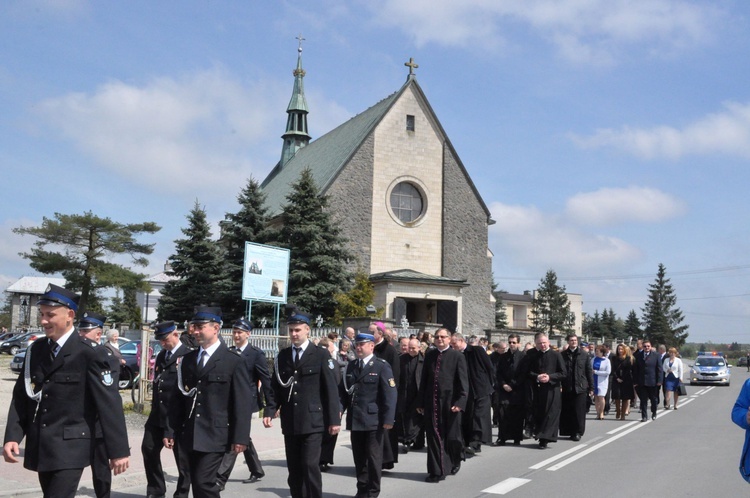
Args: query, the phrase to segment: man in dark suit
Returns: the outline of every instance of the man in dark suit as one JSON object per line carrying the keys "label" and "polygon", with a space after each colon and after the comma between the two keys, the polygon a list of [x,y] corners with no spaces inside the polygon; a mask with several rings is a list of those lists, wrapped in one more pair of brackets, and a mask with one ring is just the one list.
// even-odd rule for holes
{"label": "man in dark suit", "polygon": [[421,351],[420,341],[415,338],[408,341],[407,353],[400,356],[400,376],[398,386],[398,398],[397,403],[396,426],[393,430],[397,430],[399,437],[407,449],[418,450],[424,448],[424,431],[423,416],[416,411],[420,384],[424,361],[424,356]]}
{"label": "man in dark suit", "polygon": [[199,306],[191,321],[199,349],[187,353],[182,359],[178,367],[177,393],[173,393],[175,399],[169,413],[169,426],[165,434],[165,446],[172,449],[176,437],[188,452],[188,456],[192,491],[195,498],[220,497],[220,491],[216,483],[216,476],[224,454],[228,450],[240,453],[245,451],[249,442],[251,410],[246,402],[251,396],[254,388],[250,384],[249,374],[239,354],[229,350],[219,337],[221,322],[221,310],[217,307]]}
{"label": "man in dark suit", "polygon": [[652,349],[651,342],[647,339],[643,341],[643,351],[635,356],[634,379],[634,383],[640,402],[640,408],[642,417],[641,421],[645,423],[648,419],[648,402],[651,401],[651,418],[655,421],[658,404],[658,396],[663,377],[663,369],[658,353]]}
{"label": "man in dark suit", "polygon": [[523,437],[523,429],[525,414],[524,406],[525,402],[525,380],[521,372],[521,365],[524,354],[520,347],[520,337],[516,334],[509,334],[507,351],[501,354],[497,362],[497,379],[496,383],[500,408],[500,415],[498,423],[498,438],[496,442],[497,446],[503,446],[507,440],[513,440],[513,444],[519,446]]}
{"label": "man in dark suit", "polygon": [[[319,464],[323,430],[332,435],[340,432],[340,407],[334,369],[338,368],[327,350],[315,346],[309,339],[311,316],[295,310],[287,319],[288,333],[292,346],[278,352],[272,383],[276,405],[267,407],[270,412],[280,412],[282,432],[284,436],[289,487],[293,498],[322,498],[322,478]],[[264,417],[264,426],[271,427],[272,417]]]}
{"label": "man in dark suit", "polygon": [[110,467],[116,476],[129,467],[129,449],[122,403],[109,364],[89,345],[81,340],[73,324],[80,296],[59,286],[50,285],[38,301],[40,320],[47,339],[38,339],[27,350],[24,368],[15,385],[6,425],[3,452],[5,462],[16,463],[21,440],[27,437],[24,458],[24,467],[37,473],[44,497],[74,497],[84,468],[92,464],[93,442],[97,418],[101,424]]}
{"label": "man in dark suit", "polygon": [[574,441],[579,441],[585,432],[586,414],[588,410],[588,402],[593,394],[594,382],[592,364],[587,354],[579,345],[579,338],[574,334],[569,334],[566,338],[569,347],[560,353],[565,361],[566,371],[566,376],[562,383],[562,406],[559,430],[560,436],[568,436]]}
{"label": "man in dark suit", "polygon": [[461,333],[457,332],[452,335],[451,344],[452,348],[462,353],[466,359],[469,383],[469,393],[466,408],[462,416],[462,429],[466,455],[472,456],[476,453],[481,451],[481,444],[491,444],[492,434],[491,409],[491,397],[494,387],[494,373],[490,359],[486,352],[481,346],[468,344]]}
{"label": "man in dark suit", "polygon": [[[153,397],[151,411],[145,425],[141,449],[147,481],[147,498],[164,498],[166,491],[166,484],[160,456],[165,432],[170,432],[168,414],[172,405],[176,402],[174,397],[182,397],[177,388],[177,371],[178,361],[191,350],[180,341],[180,334],[173,321],[165,321],[155,325],[154,337],[160,341],[162,348],[155,360]],[[172,448],[178,471],[178,478],[174,498],[188,498],[190,483],[188,452],[180,440],[175,440]]]}
{"label": "man in dark suit", "polygon": [[[269,371],[266,356],[261,349],[249,344],[249,339],[253,326],[248,320],[242,318],[234,322],[232,332],[234,345],[230,348],[240,353],[250,376],[251,385],[253,386],[252,395],[248,401],[251,413],[257,413],[261,408],[274,405]],[[253,483],[263,478],[265,473],[251,438],[249,438],[249,444],[244,454],[250,475],[243,483]],[[238,454],[230,451],[225,454],[220,465],[217,477],[217,485],[223,490],[230,476]],[[273,417],[273,412],[267,409],[264,413],[264,417]],[[264,398],[261,399],[261,388]]]}
{"label": "man in dark suit", "polygon": [[[400,373],[399,351],[389,342],[389,337],[386,326],[381,322],[376,321],[371,324],[368,329],[375,339],[375,346],[374,353],[376,357],[383,359],[388,362],[391,367],[395,381],[399,383]],[[390,430],[386,430],[383,446],[383,469],[394,469],[394,464],[398,462],[398,435],[396,431]]]}
{"label": "man in dark suit", "polygon": [[347,413],[346,426],[351,432],[351,441],[357,481],[357,489],[356,498],[374,498],[379,495],[382,470],[384,432],[393,428],[395,418],[397,395],[396,383],[389,365],[386,361],[374,356],[374,335],[361,333],[356,336],[356,353],[358,359],[349,363],[342,384],[344,407]]}
{"label": "man in dark suit", "polygon": [[459,471],[464,455],[461,431],[461,416],[467,402],[469,386],[466,361],[462,354],[450,348],[450,332],[442,327],[435,332],[435,348],[428,350],[425,356],[418,401],[418,410],[425,415],[428,456],[427,461],[428,475],[425,481],[434,483],[444,480],[447,474],[456,475]]}
{"label": "man in dark suit", "polygon": [[[120,365],[118,358],[108,348],[100,347],[100,343],[104,325],[107,320],[106,316],[92,311],[86,311],[77,326],[79,335],[83,341],[93,347],[102,361],[106,361],[110,368],[113,385],[118,386]],[[103,435],[103,431],[100,423],[97,419],[95,430],[95,444],[91,468],[93,484],[97,498],[109,498],[111,491],[112,476],[106,449],[106,445]]]}

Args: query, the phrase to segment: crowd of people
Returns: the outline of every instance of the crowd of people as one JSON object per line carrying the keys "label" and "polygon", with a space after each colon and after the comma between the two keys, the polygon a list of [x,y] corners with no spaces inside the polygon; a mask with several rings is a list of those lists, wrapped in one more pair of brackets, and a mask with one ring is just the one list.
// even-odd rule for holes
{"label": "crowd of people", "polygon": [[[317,339],[310,338],[312,316],[296,309],[285,318],[290,346],[276,353],[271,369],[264,352],[250,344],[252,324],[243,318],[232,323],[232,345],[221,339],[222,309],[198,305],[186,331],[170,320],[154,325],[154,336],[163,346],[155,360],[154,395],[141,446],[149,498],[163,498],[167,492],[160,454],[164,448],[173,451],[179,474],[174,497],[219,497],[241,452],[251,475],[242,482],[255,483],[266,475],[250,436],[252,414],[262,411],[262,425],[269,428],[279,419],[284,439],[290,494],[295,498],[322,497],[322,474],[333,464],[337,438],[343,424],[350,432],[358,498],[379,496],[383,471],[395,468],[400,453],[426,449],[426,482],[438,483],[461,470],[462,463],[489,446],[519,445],[527,438],[543,449],[563,436],[577,442],[585,435],[587,413],[594,407],[596,419],[606,418],[613,403],[616,419],[624,420],[639,402],[642,422],[655,417],[660,395],[665,407],[677,409],[683,366],[676,349],[654,351],[649,340],[639,341],[635,351],[625,344],[618,344],[613,354],[606,345],[583,344],[576,335],[569,335],[561,350],[551,346],[548,335],[539,333],[524,346],[516,333],[490,347],[488,340],[443,329],[401,337],[377,320],[359,332],[352,328]],[[84,468],[91,466],[97,498],[110,496],[111,477],[129,468],[127,432],[116,382],[120,361],[116,333],[110,333],[106,346],[99,346],[106,316],[88,312],[73,326],[79,296],[63,288],[52,285],[38,302],[47,340],[36,341],[26,355],[26,365],[15,386],[6,428],[3,452],[6,462],[16,463],[21,439],[26,439],[24,466],[37,472],[44,496],[74,496]]]}

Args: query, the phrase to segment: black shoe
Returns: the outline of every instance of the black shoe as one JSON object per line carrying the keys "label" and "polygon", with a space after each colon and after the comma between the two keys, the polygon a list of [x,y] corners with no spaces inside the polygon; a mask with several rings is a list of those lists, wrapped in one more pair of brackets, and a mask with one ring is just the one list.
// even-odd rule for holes
{"label": "black shoe", "polygon": [[474,456],[476,452],[473,448],[467,446],[467,447],[464,448],[465,457],[468,458],[470,458]]}
{"label": "black shoe", "polygon": [[216,484],[216,488],[218,489],[219,492],[224,491],[225,487],[225,483],[219,482],[217,480]]}
{"label": "black shoe", "polygon": [[444,475],[428,475],[425,481],[429,483],[437,483],[446,479]]}
{"label": "black shoe", "polygon": [[530,428],[526,428],[525,430],[524,428],[524,438],[526,439],[530,439],[534,436],[532,436],[532,432]]}
{"label": "black shoe", "polygon": [[329,469],[329,465],[327,464],[320,464],[319,467],[321,472],[327,472]]}
{"label": "black shoe", "polygon": [[520,446],[521,444],[521,440],[514,440],[513,445],[516,446]]}
{"label": "black shoe", "polygon": [[548,445],[548,441],[543,439],[540,440],[538,445],[540,449],[546,449]]}
{"label": "black shoe", "polygon": [[473,443],[469,446],[476,452],[474,453],[479,453],[482,451],[481,448],[481,444],[479,443]]}
{"label": "black shoe", "polygon": [[654,420],[656,420],[657,417],[656,414],[652,414],[652,415],[651,419]]}
{"label": "black shoe", "polygon": [[254,483],[261,480],[264,476],[264,475],[255,474],[251,474],[250,477],[242,481],[242,483],[248,484],[249,483]]}
{"label": "black shoe", "polygon": [[641,422],[647,422],[648,420],[648,418],[646,417],[642,417]]}
{"label": "black shoe", "polygon": [[504,446],[506,445],[506,441],[504,440],[499,439],[495,442],[495,446]]}
{"label": "black shoe", "polygon": [[570,437],[570,439],[573,441],[580,441],[581,437],[580,434],[575,434]]}
{"label": "black shoe", "polygon": [[454,466],[453,466],[450,472],[451,475],[455,475],[460,471],[461,465],[459,464]]}
{"label": "black shoe", "polygon": [[165,498],[165,495],[157,495],[149,494],[148,493],[147,498]]}
{"label": "black shoe", "polygon": [[418,451],[424,449],[424,444],[415,444],[410,448],[414,451]]}

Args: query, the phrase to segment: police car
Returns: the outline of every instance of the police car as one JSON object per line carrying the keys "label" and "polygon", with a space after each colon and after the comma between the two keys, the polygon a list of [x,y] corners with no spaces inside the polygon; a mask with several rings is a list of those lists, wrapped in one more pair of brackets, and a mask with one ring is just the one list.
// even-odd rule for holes
{"label": "police car", "polygon": [[722,353],[712,352],[710,353],[700,352],[690,370],[690,384],[693,385],[703,383],[717,384],[729,386],[731,375],[728,364]]}

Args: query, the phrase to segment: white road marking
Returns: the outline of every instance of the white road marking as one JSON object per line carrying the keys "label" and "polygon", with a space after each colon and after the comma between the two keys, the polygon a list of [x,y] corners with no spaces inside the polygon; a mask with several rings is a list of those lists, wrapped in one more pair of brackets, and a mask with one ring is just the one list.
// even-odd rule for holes
{"label": "white road marking", "polygon": [[615,434],[632,426],[636,424],[640,424],[640,421],[636,420],[635,420],[620,426],[619,427],[608,432],[605,434],[611,435]]}
{"label": "white road marking", "polygon": [[539,463],[533,466],[529,467],[530,469],[537,470],[544,467],[553,462],[565,457],[570,454],[580,450],[587,446],[587,444],[580,444],[561,453]]}
{"label": "white road marking", "polygon": [[482,491],[483,493],[498,494],[503,495],[531,481],[530,479],[517,478],[513,477],[505,480],[497,484],[483,490]]}

